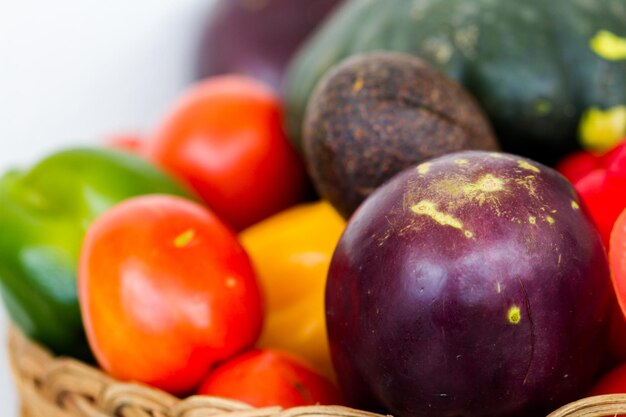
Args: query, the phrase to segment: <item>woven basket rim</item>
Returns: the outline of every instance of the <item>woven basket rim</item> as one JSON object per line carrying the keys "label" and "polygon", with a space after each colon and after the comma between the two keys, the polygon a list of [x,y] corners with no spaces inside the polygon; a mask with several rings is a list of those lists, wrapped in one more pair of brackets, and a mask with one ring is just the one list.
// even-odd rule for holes
{"label": "woven basket rim", "polygon": [[[140,416],[167,417],[383,417],[383,415],[341,406],[308,406],[285,409],[278,407],[256,408],[244,403],[218,397],[196,396],[180,399],[162,391],[142,384],[120,382],[94,367],[72,358],[54,356],[49,350],[30,340],[12,324],[9,329],[8,346],[8,358],[14,382],[23,407],[23,417],[96,417]],[[547,417],[605,417],[626,414],[626,394],[613,394],[584,398],[566,405],[551,413]]]}

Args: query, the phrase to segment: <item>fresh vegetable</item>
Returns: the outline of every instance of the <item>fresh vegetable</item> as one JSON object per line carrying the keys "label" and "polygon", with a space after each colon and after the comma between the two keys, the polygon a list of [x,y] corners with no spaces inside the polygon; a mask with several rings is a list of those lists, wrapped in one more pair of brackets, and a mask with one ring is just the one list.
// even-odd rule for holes
{"label": "fresh vegetable", "polygon": [[81,242],[88,226],[96,217],[113,205],[132,196],[154,193],[166,193],[189,197],[188,192],[171,178],[147,162],[128,154],[111,150],[85,148],[59,151],[47,157],[28,170],[7,172],[0,181],[0,291],[11,318],[29,337],[46,345],[58,354],[67,354],[83,358],[89,355],[81,321],[76,289],[76,271]]}
{"label": "fresh vegetable", "polygon": [[609,257],[613,282],[619,303],[623,314],[626,315],[626,206],[616,221],[610,238]]}
{"label": "fresh vegetable", "polygon": [[124,201],[99,217],[88,230],[81,253],[78,284],[81,310],[89,343],[101,367],[116,378],[143,382],[176,394],[186,393],[195,388],[214,365],[253,345],[260,334],[263,314],[261,295],[250,261],[233,232],[210,211],[196,203],[172,196],[143,196]]}
{"label": "fresh vegetable", "polygon": [[200,45],[197,73],[199,78],[229,73],[244,74],[268,83],[278,89],[281,85],[286,65],[294,52],[307,36],[317,27],[320,22],[341,0],[308,0],[304,2],[296,0],[220,0],[212,8],[203,33]]}
{"label": "fresh vegetable", "polygon": [[605,170],[619,157],[621,153],[626,147],[626,141],[621,141],[617,146],[605,152],[599,153],[588,151],[578,151],[568,155],[557,163],[555,167],[558,171],[574,184],[585,177],[588,174],[595,170]]}
{"label": "fresh vegetable", "polygon": [[256,407],[280,406],[287,408],[309,405],[338,405],[342,403],[339,391],[330,381],[315,371],[299,359],[289,354],[279,351],[267,349],[249,351],[222,364],[210,374],[199,390],[198,394],[228,398],[242,401]]}
{"label": "fresh vegetable", "polygon": [[605,152],[613,148],[619,144],[626,135],[626,105],[621,105],[604,111],[594,107],[586,111],[582,116],[579,129],[582,146],[586,149],[597,152]]}
{"label": "fresh vegetable", "polygon": [[600,161],[598,156],[588,151],[578,151],[569,155],[560,161],[555,167],[555,169],[567,178],[570,182],[575,183],[586,176],[592,171],[601,167]]}
{"label": "fresh vegetable", "polygon": [[285,350],[305,359],[326,375],[333,376],[327,342],[324,308],[324,292],[329,264],[334,250],[346,223],[327,202],[315,202],[294,207],[273,216],[243,231],[239,237],[251,259],[259,278],[266,300],[266,316],[263,330],[258,346]]}
{"label": "fresh vegetable", "polygon": [[600,233],[607,248],[609,247],[609,240],[611,231],[618,216],[626,207],[626,162],[626,143],[620,145],[610,152],[597,158],[597,168],[593,169],[573,183],[590,213]]}
{"label": "fresh vegetable", "polygon": [[144,152],[145,148],[145,140],[140,135],[134,134],[121,134],[109,137],[105,142],[105,146],[110,148],[122,150],[141,156]]}
{"label": "fresh vegetable", "polygon": [[423,58],[454,79],[460,81],[477,99],[493,123],[497,136],[505,150],[551,163],[578,147],[578,127],[581,114],[593,107],[607,109],[626,104],[626,59],[613,59],[618,44],[602,34],[607,32],[623,39],[626,35],[626,5],[623,0],[572,1],[568,0],[529,0],[522,2],[482,0],[348,0],[321,28],[297,55],[286,77],[287,122],[289,134],[298,144],[306,105],[315,86],[329,68],[348,56],[366,51],[389,50],[412,53]]}
{"label": "fresh vegetable", "polygon": [[580,395],[590,387],[605,351],[612,296],[607,259],[600,238],[570,183],[550,168],[530,160],[509,154],[468,151],[445,155],[402,172],[372,194],[351,218],[336,250],[330,266],[326,294],[326,313],[332,359],[342,388],[354,405],[372,406],[372,399],[393,415],[402,417],[475,416],[541,416]]}
{"label": "fresh vegetable", "polygon": [[[616,367],[601,377],[592,388],[587,395],[589,396],[611,394],[626,394],[626,363]],[[624,417],[624,415],[611,414],[612,417]]]}
{"label": "fresh vegetable", "polygon": [[401,170],[435,156],[464,149],[498,150],[498,145],[490,127],[481,110],[461,86],[450,80],[417,58],[405,54],[386,52],[375,52],[352,57],[340,63],[323,77],[309,102],[304,125],[304,155],[315,186],[321,196],[330,202],[347,219],[369,194]]}
{"label": "fresh vegetable", "polygon": [[306,193],[306,176],[302,162],[291,147],[282,130],[280,101],[269,88],[251,79],[239,76],[223,76],[207,79],[186,93],[168,116],[149,145],[148,152],[152,160],[188,182],[217,215],[236,229],[240,230],[300,201]]}
{"label": "fresh vegetable", "polygon": [[598,395],[626,393],[626,363],[615,368],[603,376],[594,386],[590,391],[588,395]]}

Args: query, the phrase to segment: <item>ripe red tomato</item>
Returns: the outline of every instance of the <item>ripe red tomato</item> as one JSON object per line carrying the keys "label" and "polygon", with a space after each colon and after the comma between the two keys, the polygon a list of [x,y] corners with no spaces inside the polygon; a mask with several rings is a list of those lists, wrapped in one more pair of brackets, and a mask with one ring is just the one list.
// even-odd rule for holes
{"label": "ripe red tomato", "polygon": [[579,151],[567,156],[556,165],[556,170],[566,177],[570,182],[574,183],[586,176],[589,173],[600,166],[599,158],[593,154],[587,151]]}
{"label": "ripe red tomato", "polygon": [[197,394],[216,396],[242,401],[256,407],[277,406],[288,408],[299,406],[320,404],[325,405],[338,405],[342,403],[341,396],[338,390],[330,381],[295,357],[280,351],[268,349],[260,349],[245,353],[223,364],[210,374],[199,390]]}
{"label": "ripe red tomato", "polygon": [[609,244],[609,240],[613,225],[617,217],[626,206],[626,154],[626,140],[608,152],[601,154],[595,154],[585,151],[573,153],[564,159],[557,165],[557,169],[574,184],[595,224],[607,248]]}
{"label": "ripe red tomato", "polygon": [[600,378],[592,388],[589,393],[589,395],[598,395],[609,394],[626,393],[626,364],[621,364],[611,370]]}
{"label": "ripe red tomato", "polygon": [[300,201],[307,192],[307,182],[303,163],[293,149],[283,132],[281,120],[281,107],[277,96],[267,86],[249,78],[231,75],[210,78],[191,89],[176,106],[157,132],[149,147],[149,156],[158,164],[188,182],[205,202],[223,219],[235,228],[240,230]]}
{"label": "ripe red tomato", "polygon": [[580,195],[602,237],[605,244],[608,249],[610,236],[617,218],[626,207],[626,162],[626,148],[622,148],[620,152],[613,154],[610,165],[603,169],[597,169],[591,172],[574,184],[577,191]]}
{"label": "ripe red tomato", "polygon": [[110,148],[122,150],[134,154],[141,156],[144,152],[145,145],[144,140],[141,136],[132,134],[126,134],[122,135],[118,135],[112,136],[105,140],[105,146]]}
{"label": "ripe red tomato", "polygon": [[609,167],[626,149],[626,137],[617,146],[605,153],[599,156],[599,161],[602,167]]}
{"label": "ripe red tomato", "polygon": [[[624,363],[611,370],[599,379],[592,388],[588,394],[589,396],[609,394],[626,394],[626,363]],[[613,417],[626,417],[623,415],[616,415]]]}
{"label": "ripe red tomato", "polygon": [[260,334],[263,313],[261,295],[250,261],[231,230],[207,209],[191,201],[172,196],[142,196],[125,201],[106,212],[91,225],[86,235],[81,254],[78,279],[80,306],[90,346],[102,368],[116,378],[143,382],[173,393],[185,393],[196,388],[211,367],[254,344]]}
{"label": "ripe red tomato", "polygon": [[623,313],[626,315],[626,208],[620,215],[614,225],[610,240],[609,253],[609,260],[612,280],[616,291],[617,297]]}

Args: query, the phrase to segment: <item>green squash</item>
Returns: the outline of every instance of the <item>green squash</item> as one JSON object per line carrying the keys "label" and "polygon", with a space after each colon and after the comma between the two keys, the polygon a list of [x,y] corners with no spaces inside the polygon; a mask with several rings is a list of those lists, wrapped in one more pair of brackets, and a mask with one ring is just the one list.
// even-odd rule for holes
{"label": "green squash", "polygon": [[347,56],[370,50],[391,50],[416,54],[461,83],[475,96],[489,117],[505,150],[549,163],[577,147],[577,128],[582,113],[591,107],[608,108],[626,103],[626,54],[622,53],[626,43],[626,0],[348,0],[302,48],[291,65],[285,87],[287,110],[287,129],[299,149],[302,121],[308,99],[318,81],[327,70]]}

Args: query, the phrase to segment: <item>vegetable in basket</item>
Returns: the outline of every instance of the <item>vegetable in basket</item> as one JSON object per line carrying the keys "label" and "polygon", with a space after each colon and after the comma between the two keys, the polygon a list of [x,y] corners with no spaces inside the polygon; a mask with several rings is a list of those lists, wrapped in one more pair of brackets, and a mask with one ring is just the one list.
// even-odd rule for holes
{"label": "vegetable in basket", "polygon": [[326,313],[332,359],[341,385],[352,404],[384,409],[399,417],[491,416],[539,417],[583,395],[593,382],[606,350],[609,319],[613,299],[606,254],[600,237],[571,184],[551,168],[512,154],[471,151],[449,154],[403,171],[372,194],[351,218],[331,262],[326,293]]}
{"label": "vegetable in basket", "polygon": [[349,217],[369,194],[397,173],[410,166],[446,153],[463,150],[500,150],[488,121],[472,96],[460,85],[434,69],[425,62],[411,55],[394,52],[372,52],[353,56],[344,60],[326,74],[317,86],[308,105],[303,130],[303,153],[312,181],[320,195],[329,201],[345,218]]}
{"label": "vegetable in basket", "polygon": [[283,351],[272,349],[255,349],[233,358],[221,364],[211,372],[198,391],[198,394],[220,397],[238,400],[256,407],[280,406],[286,408],[310,405],[339,405],[343,402],[336,386],[328,379],[319,373],[298,357]]}
{"label": "vegetable in basket", "polygon": [[190,197],[189,192],[167,175],[146,161],[119,151],[86,148],[65,150],[52,154],[27,171],[8,171],[0,181],[0,288],[5,305],[13,322],[31,338],[44,344],[58,354],[67,354],[85,358],[89,356],[79,310],[76,287],[76,273],[80,248],[84,233],[94,219],[114,204],[133,196],[154,193],[164,193]]}
{"label": "vegetable in basket", "polygon": [[194,202],[174,196],[153,195],[133,198],[116,205],[101,216],[88,229],[81,253],[78,280],[80,306],[90,346],[103,369],[116,378],[126,381],[139,381],[176,394],[186,394],[194,390],[213,366],[254,345],[260,333],[263,320],[262,296],[250,260],[231,229],[209,209]]}
{"label": "vegetable in basket", "polygon": [[[622,364],[612,369],[601,377],[597,381],[587,395],[592,396],[612,394],[626,394],[626,363],[622,363]],[[626,417],[624,414],[618,414],[614,413],[610,410],[606,410],[606,415],[613,417]]]}
{"label": "vegetable in basket", "polygon": [[150,159],[188,183],[219,217],[236,229],[240,230],[303,200],[308,191],[306,174],[303,163],[286,138],[281,123],[282,108],[278,97],[273,90],[264,84],[248,77],[236,75],[226,75],[209,78],[190,88],[175,105],[157,130],[154,139],[147,144],[147,153]]}
{"label": "vegetable in basket", "polygon": [[576,153],[563,160],[557,167],[574,185],[581,197],[602,237],[606,247],[608,250],[610,236],[617,218],[626,207],[626,142],[623,142],[614,148],[603,154],[594,154],[587,152]]}
{"label": "vegetable in basket", "polygon": [[329,264],[334,250],[346,223],[328,202],[322,201],[295,206],[254,225],[240,233],[239,237],[253,263],[266,298],[266,317],[263,331],[258,346],[284,350],[302,357],[327,376],[332,376],[333,372],[329,354],[324,313],[324,292]]}
{"label": "vegetable in basket", "polygon": [[611,269],[611,275],[616,292],[618,301],[621,308],[622,314],[626,316],[626,206],[616,221],[610,239],[609,258]]}
{"label": "vegetable in basket", "polygon": [[415,54],[461,83],[474,95],[491,120],[504,150],[549,164],[578,146],[578,128],[581,115],[593,108],[604,110],[626,105],[626,3],[622,0],[534,0],[512,1],[476,0],[348,0],[322,26],[297,54],[286,77],[287,122],[289,135],[298,145],[307,102],[317,83],[331,67],[349,55],[376,50],[390,50]]}
{"label": "vegetable in basket", "polygon": [[198,78],[229,73],[243,74],[263,81],[278,89],[281,85],[285,68],[289,60],[300,45],[319,24],[322,20],[341,0],[219,0],[211,10],[203,32],[198,52],[197,73]]}

